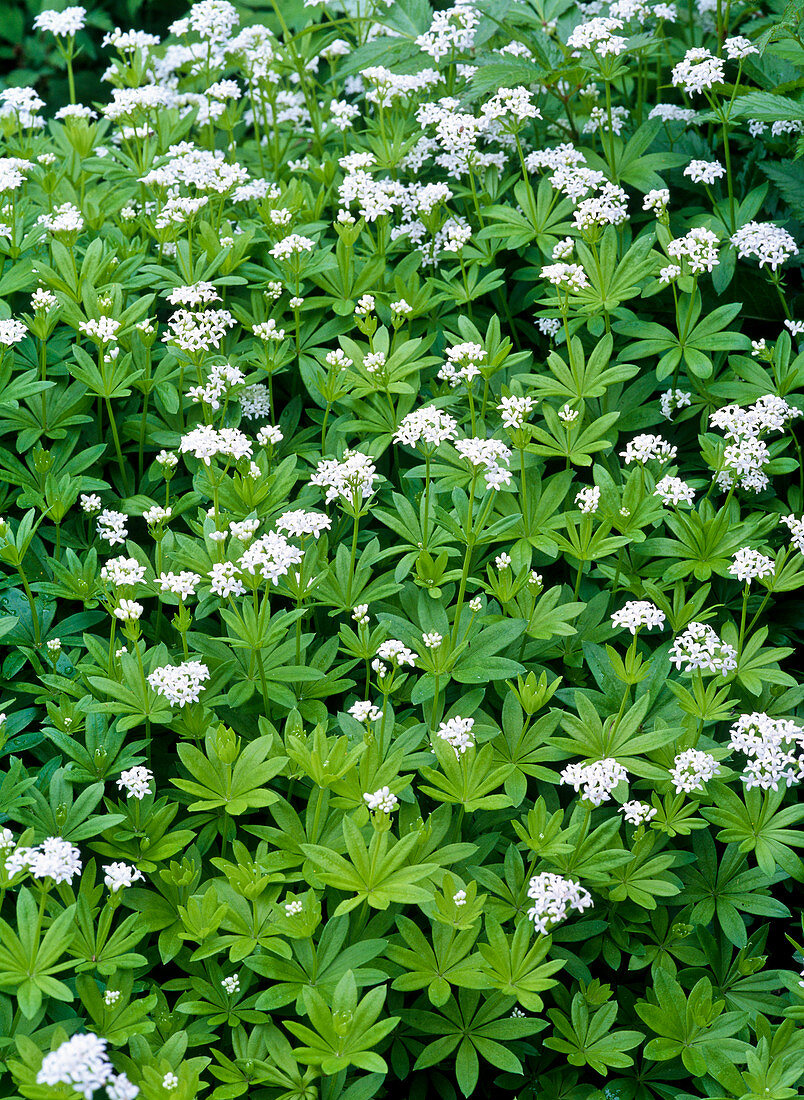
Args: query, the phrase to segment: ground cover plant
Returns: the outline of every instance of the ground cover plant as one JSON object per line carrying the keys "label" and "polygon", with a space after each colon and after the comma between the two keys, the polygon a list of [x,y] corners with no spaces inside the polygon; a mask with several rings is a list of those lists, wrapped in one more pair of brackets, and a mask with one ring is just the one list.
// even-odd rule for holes
{"label": "ground cover plant", "polygon": [[[67,102],[47,102],[13,70],[0,91],[0,563],[0,757],[0,1079],[3,1097],[320,1100],[487,1095],[556,1100],[798,1097],[804,1074],[801,783],[804,773],[801,667],[804,560],[802,189],[804,25],[796,5],[490,0],[433,11],[425,0],[284,5],[261,11],[200,0],[160,37],[125,27],[94,38],[83,7],[41,11],[30,30],[63,68]],[[108,55],[101,100],[79,104],[82,34]]]}

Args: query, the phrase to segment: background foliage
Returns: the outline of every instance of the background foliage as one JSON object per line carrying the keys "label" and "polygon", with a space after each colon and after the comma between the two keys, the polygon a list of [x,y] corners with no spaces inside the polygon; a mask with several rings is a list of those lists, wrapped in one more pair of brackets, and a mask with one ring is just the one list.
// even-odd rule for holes
{"label": "background foliage", "polygon": [[[322,1100],[496,1094],[561,1100],[797,1096],[804,1073],[801,820],[802,464],[801,266],[795,246],[766,258],[774,227],[802,240],[802,22],[797,6],[691,5],[674,15],[635,5],[598,40],[625,39],[607,53],[567,45],[597,14],[565,1],[481,4],[436,16],[425,1],[241,10],[243,25],[268,25],[234,45],[234,8],[215,0],[168,33],[174,10],[130,3],[96,8],[74,39],[31,30],[33,7],[12,6],[4,23],[0,237],[1,710],[0,1051],[3,1096],[75,1098],[83,1092],[45,1079],[68,1036],[96,1033],[134,1090],[109,1082],[108,1097]],[[726,68],[697,95],[673,70],[700,47]],[[101,47],[104,32],[133,23],[166,42]],[[75,93],[101,117],[53,116],[72,97],[63,53],[70,53]],[[703,229],[715,250],[697,271],[690,235]],[[685,631],[716,632],[702,660]],[[753,252],[735,247],[750,222],[761,222]],[[708,184],[685,171],[694,160],[716,167]],[[736,61],[725,44],[740,34],[753,49]],[[548,914],[538,898],[545,881],[560,903]],[[416,418],[441,440],[416,444]],[[759,742],[740,741],[740,716]]]}

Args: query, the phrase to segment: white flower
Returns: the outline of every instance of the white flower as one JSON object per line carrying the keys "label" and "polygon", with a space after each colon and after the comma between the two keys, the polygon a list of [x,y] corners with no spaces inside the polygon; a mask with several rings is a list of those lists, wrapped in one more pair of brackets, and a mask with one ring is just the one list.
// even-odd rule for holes
{"label": "white flower", "polygon": [[284,908],[287,916],[292,916],[297,915],[303,911],[303,904],[301,900],[297,899],[292,901],[285,903]]}
{"label": "white flower", "polygon": [[121,556],[107,560],[101,569],[101,579],[117,587],[134,586],[143,581],[145,576],[146,567],[135,559]]}
{"label": "white flower", "polygon": [[583,487],[576,495],[575,499],[575,503],[584,514],[594,514],[598,509],[601,493],[601,489],[597,486]]}
{"label": "white flower", "polygon": [[424,646],[429,649],[434,649],[440,647],[443,642],[443,636],[437,632],[431,632],[427,633],[423,633],[422,637]]}
{"label": "white flower", "polygon": [[454,894],[452,899],[454,903],[457,907],[461,907],[465,905],[467,901],[467,894],[465,890],[461,889]]}
{"label": "white flower", "polygon": [[513,395],[506,397],[502,397],[500,403],[497,407],[502,416],[503,426],[514,429],[521,428],[535,407],[534,399],[530,397],[520,397]]}
{"label": "white flower", "polygon": [[712,673],[718,673],[725,676],[737,667],[737,652],[732,646],[722,641],[712,627],[707,624],[691,621],[683,633],[677,636],[668,655],[669,659],[679,671],[683,667],[687,672],[699,669]]}
{"label": "white flower", "polygon": [[87,9],[81,6],[70,6],[59,11],[48,9],[41,12],[35,17],[33,25],[35,29],[48,31],[57,37],[68,37],[74,35],[84,28],[86,19]]}
{"label": "white flower", "polygon": [[177,574],[172,572],[162,573],[157,576],[155,580],[161,591],[170,593],[178,596],[185,601],[195,595],[196,589],[201,579],[199,575],[190,571],[182,571]]}
{"label": "white flower", "polygon": [[575,881],[550,872],[544,872],[530,879],[527,895],[534,903],[528,911],[528,918],[534,921],[536,931],[542,934],[547,934],[550,928],[567,918],[571,911],[582,912],[593,905],[591,894]]}
{"label": "white flower", "polygon": [[720,242],[715,233],[703,227],[692,228],[684,237],[669,242],[667,249],[670,256],[677,260],[686,260],[690,268],[690,272],[694,275],[712,271],[720,262],[717,249]]}
{"label": "white flower", "polygon": [[396,795],[391,792],[388,786],[385,786],[372,793],[364,793],[363,797],[370,811],[380,811],[386,814],[390,814],[395,809],[398,804],[398,799]]}
{"label": "white flower", "polygon": [[775,565],[772,559],[749,547],[743,547],[734,554],[732,562],[729,567],[729,573],[739,581],[744,581],[748,584],[755,579],[774,574],[775,570]]}
{"label": "white flower", "polygon": [[481,467],[485,469],[484,477],[487,487],[496,490],[510,481],[510,472],[505,468],[510,465],[511,450],[499,440],[472,437],[456,441],[454,445],[457,452],[475,468]]}
{"label": "white flower", "polygon": [[[254,576],[258,570],[261,578],[276,585],[281,577],[285,577],[292,567],[300,564],[304,556],[302,550],[292,544],[282,535],[275,532],[271,532],[261,536],[252,543],[240,558],[237,568]],[[234,594],[241,594],[237,589],[241,587],[239,580],[235,579],[234,572],[225,572],[221,569],[215,582],[219,587],[228,589]],[[229,591],[222,591],[218,594],[228,595]]]}
{"label": "white flower", "polygon": [[252,453],[252,444],[242,432],[235,428],[224,428],[217,430],[212,426],[200,425],[187,433],[181,438],[179,449],[181,453],[191,453],[203,461],[206,466],[210,465],[211,458],[221,456],[235,461],[243,457],[250,457]]}
{"label": "white flower", "polygon": [[167,1071],[162,1080],[162,1088],[168,1092],[173,1091],[179,1086],[179,1079],[177,1075],[171,1071]]}
{"label": "white flower", "polygon": [[791,534],[791,541],[800,554],[804,554],[804,518],[798,519],[792,514],[781,517],[781,522],[787,526]]}
{"label": "white flower", "polygon": [[27,335],[27,328],[22,322],[14,319],[0,319],[0,345],[10,347],[19,342]]}
{"label": "white flower", "polygon": [[293,511],[289,511],[282,514],[276,522],[277,529],[286,531],[290,536],[301,538],[312,536],[317,540],[323,532],[331,529],[331,521],[329,517],[319,513],[309,512],[300,509]]}
{"label": "white flower", "polygon": [[681,107],[674,104],[660,104],[654,106],[649,113],[649,118],[659,118],[666,123],[672,121],[680,121],[686,123],[690,123],[695,119],[697,112],[693,109]]}
{"label": "white flower", "polygon": [[730,242],[737,250],[739,258],[754,257],[758,259],[760,268],[767,264],[773,271],[792,257],[797,255],[799,250],[795,240],[788,231],[771,223],[763,223],[751,221],[737,230],[730,238]]}
{"label": "white flower", "polygon": [[688,749],[675,756],[673,768],[669,772],[677,793],[690,792],[703,789],[704,783],[720,773],[720,766],[711,754],[695,749]]}
{"label": "white flower", "polygon": [[654,627],[663,628],[666,618],[665,614],[649,601],[628,601],[621,610],[615,612],[611,617],[615,626],[627,628],[634,636],[642,626],[650,629]]}
{"label": "white flower", "polygon": [[683,60],[672,69],[672,84],[677,87],[681,87],[690,95],[699,94],[710,89],[716,84],[723,82],[724,78],[724,63],[722,59],[715,57],[705,48],[696,47],[688,50]]}
{"label": "white flower", "polygon": [[348,713],[354,717],[359,722],[366,724],[376,721],[382,716],[382,710],[367,700],[354,703],[349,709]]}
{"label": "white flower", "polygon": [[104,882],[111,892],[115,893],[126,887],[130,887],[134,882],[145,878],[140,870],[123,862],[115,862],[103,867],[105,874]]}
{"label": "white flower", "polygon": [[502,571],[510,567],[512,560],[509,554],[503,552],[495,558],[495,567],[498,571]]}
{"label": "white flower", "polygon": [[119,620],[123,622],[129,622],[139,620],[144,610],[143,605],[135,601],[127,599],[121,599],[117,607],[114,608],[114,616]]}
{"label": "white flower", "polygon": [[471,612],[475,614],[481,610],[482,606],[482,600],[480,596],[476,596],[468,601],[468,606]]}
{"label": "white flower", "polygon": [[373,494],[376,490],[377,473],[373,461],[367,456],[358,450],[345,450],[342,460],[332,459],[322,459],[318,463],[309,483],[326,489],[325,499],[327,504],[339,498],[342,504],[353,507]]}
{"label": "white flower", "polygon": [[44,214],[37,217],[37,225],[43,226],[53,234],[70,234],[82,232],[84,225],[84,220],[79,208],[68,201],[55,208],[52,214]]}
{"label": "white flower", "polygon": [[678,389],[670,389],[662,393],[660,400],[660,406],[662,414],[666,419],[672,419],[673,412],[681,408],[690,406],[691,402],[691,393],[682,391]]}
{"label": "white flower", "polygon": [[414,668],[417,655],[400,641],[392,639],[390,639],[380,644],[377,651],[377,656],[381,661],[385,661],[399,668],[408,665]]}
{"label": "white flower", "polygon": [[752,54],[758,54],[759,50],[745,36],[734,36],[725,39],[724,46],[727,57],[731,60],[741,60]]}
{"label": "white flower", "polygon": [[682,504],[691,506],[694,501],[695,491],[688,483],[677,477],[666,475],[657,482],[653,495],[659,496],[664,504],[671,504],[675,506]]}
{"label": "white flower", "polygon": [[201,662],[188,660],[177,666],[159,666],[147,678],[150,687],[159,695],[165,698],[171,706],[183,707],[189,703],[198,702],[203,683],[208,680],[210,675],[207,666]]}
{"label": "white flower", "polygon": [[25,866],[33,877],[39,879],[52,878],[56,883],[69,882],[81,871],[82,865],[79,849],[60,837],[48,837],[35,848],[17,849],[7,861],[6,868],[9,874],[16,873],[11,871],[12,862],[20,861],[20,870]]}
{"label": "white flower", "polygon": [[546,278],[552,284],[564,288],[571,292],[579,292],[589,286],[589,281],[583,268],[579,265],[560,262],[542,267],[541,272],[542,277]]}
{"label": "white flower", "polygon": [[135,766],[128,770],[123,771],[116,782],[119,789],[126,791],[126,795],[141,800],[151,793],[150,785],[153,779],[153,773],[145,766]]}
{"label": "white flower", "polygon": [[707,185],[711,185],[717,180],[723,177],[726,173],[724,166],[717,161],[709,161],[694,159],[690,163],[684,170],[684,175],[690,177],[693,183],[703,183]]}
{"label": "white flower", "polygon": [[670,201],[670,194],[669,189],[665,188],[649,190],[643,199],[643,210],[647,212],[653,211],[658,217],[664,214]]}
{"label": "white flower", "polygon": [[472,731],[474,724],[474,719],[470,717],[466,718],[456,716],[440,724],[437,736],[448,743],[454,750],[457,757],[475,745]]}
{"label": "white flower", "polygon": [[637,436],[627,444],[626,449],[620,453],[626,464],[637,462],[641,464],[654,460],[664,462],[676,457],[677,448],[671,445],[659,435],[649,434],[643,434]]}
{"label": "white flower", "polygon": [[126,514],[110,509],[105,509],[97,516],[97,532],[100,537],[109,542],[110,546],[124,543],[128,533],[125,523],[128,518]]}
{"label": "white flower", "polygon": [[625,820],[629,823],[637,826],[648,822],[656,815],[657,809],[637,800],[631,800],[623,803],[619,808],[619,812],[622,812]]}
{"label": "white flower", "polygon": [[578,763],[568,765],[560,772],[560,783],[572,785],[577,793],[583,786],[582,798],[587,800],[594,806],[598,806],[610,798],[612,792],[620,782],[627,781],[628,775],[627,770],[613,758],[605,758],[588,764]]}
{"label": "white flower", "polygon": [[139,1095],[139,1088],[130,1081],[124,1072],[116,1077],[112,1075],[106,1085],[106,1091],[108,1100],[135,1100]]}
{"label": "white flower", "polygon": [[66,1085],[83,1095],[87,1100],[91,1100],[96,1090],[105,1086],[113,1075],[113,1070],[106,1054],[106,1039],[91,1033],[81,1033],[73,1036],[60,1045],[57,1049],[45,1055],[36,1078],[37,1084],[51,1086]]}
{"label": "white flower", "polygon": [[227,994],[232,995],[240,991],[240,980],[237,974],[222,978],[221,984]]}
{"label": "white flower", "polygon": [[104,1004],[108,1007],[112,1007],[120,1001],[122,994],[120,990],[115,990],[107,989],[104,993]]}
{"label": "white flower", "polygon": [[804,779],[804,729],[792,720],[771,717],[765,713],[743,714],[731,727],[730,747],[748,758],[741,778],[747,790],[756,787],[766,790],[778,790],[780,782],[789,788]]}

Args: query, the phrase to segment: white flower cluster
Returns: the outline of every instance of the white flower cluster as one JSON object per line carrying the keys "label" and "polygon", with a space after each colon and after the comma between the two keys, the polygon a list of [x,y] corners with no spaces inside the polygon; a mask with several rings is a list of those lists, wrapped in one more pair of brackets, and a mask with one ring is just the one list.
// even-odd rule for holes
{"label": "white flower cluster", "polygon": [[46,1054],[36,1077],[37,1084],[51,1086],[65,1085],[83,1095],[86,1100],[91,1100],[96,1090],[106,1087],[108,1100],[135,1100],[140,1090],[130,1082],[125,1074],[116,1075],[106,1053],[107,1040],[93,1033],[79,1033],[62,1043],[57,1049]]}
{"label": "white flower cluster", "polygon": [[706,672],[726,676],[737,667],[737,654],[735,648],[722,641],[710,625],[698,622],[691,622],[683,633],[676,637],[668,655],[669,659],[678,670],[692,671],[700,669]]}
{"label": "white flower cluster", "polygon": [[791,542],[799,553],[804,554],[804,518],[797,518],[792,514],[781,517],[781,522],[787,526],[790,531],[791,537]]}
{"label": "white flower cluster", "polygon": [[670,774],[676,793],[689,793],[693,791],[702,790],[704,785],[707,781],[720,773],[720,766],[711,754],[698,749],[688,749],[676,755]]}
{"label": "white flower cluster", "polygon": [[593,906],[591,894],[577,882],[549,872],[544,872],[531,878],[529,882],[527,896],[534,902],[527,914],[529,919],[534,921],[536,932],[547,935],[550,928],[566,919],[572,910],[580,913]]}
{"label": "white flower cluster", "polygon": [[135,881],[142,880],[144,876],[140,870],[123,862],[115,862],[102,868],[105,873],[104,882],[112,893],[117,893],[122,889],[131,886]]}
{"label": "white flower cluster", "polygon": [[6,859],[6,873],[10,877],[26,869],[35,879],[52,879],[55,883],[71,882],[76,875],[80,873],[82,866],[79,849],[59,836],[48,837],[36,847],[17,847]]}
{"label": "white flower cluster", "polygon": [[127,797],[133,797],[140,801],[151,793],[151,783],[153,779],[153,773],[146,767],[139,765],[122,772],[117,781],[117,785],[120,790],[125,790]]}
{"label": "white flower cluster", "polygon": [[736,483],[742,488],[755,492],[763,491],[770,483],[764,468],[770,460],[770,453],[762,437],[768,431],[784,431],[789,421],[802,415],[801,411],[777,395],[769,394],[760,398],[747,409],[735,404],[722,407],[710,415],[710,425],[722,430],[726,439],[732,441],[724,450],[724,468],[717,476],[717,484],[720,488],[729,489]]}
{"label": "white flower cluster", "polygon": [[400,423],[394,436],[394,442],[414,447],[421,441],[429,447],[436,448],[442,443],[457,438],[457,423],[456,418],[432,406],[417,409],[406,415]]}
{"label": "white flower cluster", "polygon": [[535,407],[535,400],[529,396],[521,397],[512,395],[502,397],[497,409],[501,413],[503,425],[508,428],[517,429],[522,427]]}
{"label": "white flower cluster", "polygon": [[671,475],[666,475],[657,482],[653,495],[658,496],[665,505],[677,506],[681,504],[690,506],[694,503],[695,491],[687,482],[682,479]]}
{"label": "white flower cluster", "polygon": [[270,532],[254,540],[241,557],[238,564],[239,569],[253,576],[259,571],[261,577],[276,585],[281,577],[286,576],[292,567],[301,563],[304,555],[301,549],[288,542],[284,535],[274,532]]}
{"label": "white flower cluster", "polygon": [[359,722],[366,724],[376,721],[381,717],[382,711],[368,700],[358,701],[350,707],[348,713],[354,717]]}
{"label": "white flower cluster", "polygon": [[734,554],[732,562],[729,567],[729,573],[739,581],[750,585],[752,580],[773,575],[775,571],[775,565],[773,560],[755,549],[743,547]]}
{"label": "white flower cluster", "polygon": [[582,789],[581,798],[587,800],[594,806],[598,806],[609,799],[612,792],[620,782],[627,781],[629,772],[613,758],[608,757],[591,763],[576,763],[567,765],[560,773],[560,782],[572,786],[576,792]]}
{"label": "white flower cluster", "polygon": [[416,43],[422,51],[426,53],[437,62],[454,52],[460,53],[473,48],[476,29],[480,20],[480,14],[468,3],[462,3],[442,11],[435,12],[429,29],[416,38]]}
{"label": "white flower cluster", "polygon": [[506,468],[510,465],[511,450],[499,440],[491,438],[470,437],[466,439],[456,441],[454,445],[457,452],[475,468],[482,467],[486,487],[497,491],[511,482],[511,472]]}
{"label": "white flower cluster", "polygon": [[734,751],[744,754],[747,759],[741,778],[747,789],[758,787],[764,790],[778,790],[780,782],[789,788],[804,779],[804,729],[792,720],[773,718],[765,713],[757,712],[740,716],[731,728],[730,745]]}
{"label": "white flower cluster", "polygon": [[345,450],[342,460],[332,459],[324,459],[318,462],[316,469],[310,479],[310,484],[326,489],[325,499],[328,504],[340,497],[341,504],[353,507],[369,497],[375,492],[376,482],[378,476],[374,464],[369,457],[357,450]]}
{"label": "white flower cluster", "polygon": [[33,25],[35,29],[48,31],[57,37],[68,37],[74,35],[84,28],[86,20],[87,9],[82,6],[70,6],[60,10],[47,9],[42,11],[34,18]]}
{"label": "white flower cluster", "polygon": [[687,51],[684,58],[672,70],[672,84],[676,87],[680,87],[689,95],[701,94],[724,80],[725,67],[723,60],[712,55],[708,48],[696,47]]}
{"label": "white flower cluster", "polygon": [[252,455],[252,443],[245,434],[236,428],[226,428],[216,429],[209,425],[199,425],[182,436],[179,446],[180,453],[185,454],[190,453],[203,461],[206,466],[210,465],[212,458],[220,456],[233,461]]}
{"label": "white flower cluster", "polygon": [[390,663],[393,667],[400,668],[408,665],[414,668],[417,654],[397,639],[390,639],[380,644],[377,651],[377,656],[380,661]]}
{"label": "white flower cluster", "polygon": [[622,609],[613,613],[611,617],[615,626],[628,629],[634,636],[642,626],[650,629],[654,627],[663,628],[666,620],[665,614],[649,601],[628,601]]}
{"label": "white flower cluster", "polygon": [[623,813],[624,820],[630,824],[637,826],[648,823],[656,814],[658,809],[638,800],[625,801],[618,809]]}
{"label": "white flower cluster", "polygon": [[389,815],[395,809],[398,804],[398,799],[396,795],[391,792],[388,786],[384,786],[373,793],[364,793],[363,797],[370,811],[379,811]]}
{"label": "white flower cluster", "polygon": [[737,250],[738,258],[756,257],[761,268],[767,265],[774,271],[782,264],[797,254],[799,250],[795,240],[787,230],[772,223],[763,223],[751,221],[737,230],[730,238],[730,242]]}
{"label": "white flower cluster", "polygon": [[121,556],[108,560],[101,568],[101,579],[117,587],[133,587],[144,580],[146,567],[135,559]]}
{"label": "white flower cluster", "polygon": [[208,667],[203,662],[188,660],[177,666],[159,666],[147,678],[150,687],[159,695],[165,698],[171,706],[182,707],[190,703],[198,702],[202,688],[201,685],[208,680],[210,675]]}
{"label": "white flower cluster", "polygon": [[331,530],[331,521],[328,516],[314,512],[308,512],[302,509],[286,511],[276,520],[276,526],[278,530],[287,532],[291,537],[302,538],[312,536],[316,541],[324,531]]}
{"label": "white flower cluster", "polygon": [[445,352],[447,360],[438,373],[438,378],[443,381],[447,381],[453,389],[463,382],[468,385],[472,380],[481,374],[479,366],[487,360],[487,354],[482,345],[472,342],[464,342],[448,347]]}
{"label": "white flower cluster", "polygon": [[224,309],[215,309],[199,312],[189,309],[179,309],[168,318],[167,326],[162,338],[162,342],[173,345],[183,351],[190,353],[207,352],[219,348],[228,331],[236,325],[235,319],[229,311]]}
{"label": "white flower cluster", "polygon": [[628,443],[625,450],[620,453],[626,464],[637,462],[641,464],[654,460],[665,462],[670,460],[676,456],[677,451],[676,447],[671,445],[659,435],[649,434],[642,434],[635,437]]}
{"label": "white flower cluster", "polygon": [[669,389],[662,394],[660,400],[660,406],[662,414],[666,419],[672,419],[673,412],[679,409],[690,406],[691,402],[691,393],[682,391],[677,389]]}
{"label": "white flower cluster", "polygon": [[455,752],[456,756],[460,756],[475,745],[473,734],[474,718],[469,717],[465,718],[456,716],[440,724],[436,735],[451,746]]}
{"label": "white flower cluster", "polygon": [[576,495],[575,502],[583,514],[594,514],[598,509],[601,496],[601,489],[597,486],[583,487]]}
{"label": "white flower cluster", "polygon": [[[677,261],[686,262],[692,275],[697,275],[711,271],[719,264],[718,247],[720,241],[717,234],[703,227],[697,227],[689,230],[685,236],[670,241],[667,247],[668,254]],[[682,268],[678,265],[673,265],[659,273],[662,281],[668,282],[682,274]]]}
{"label": "white flower cluster", "polygon": [[706,185],[711,185],[727,173],[724,167],[719,161],[709,161],[698,159],[693,159],[685,169],[683,174],[691,179],[693,183],[702,183]]}
{"label": "white flower cluster", "polygon": [[571,292],[576,293],[589,287],[588,279],[582,265],[560,262],[542,267],[541,272],[542,277],[546,278],[551,284]]}

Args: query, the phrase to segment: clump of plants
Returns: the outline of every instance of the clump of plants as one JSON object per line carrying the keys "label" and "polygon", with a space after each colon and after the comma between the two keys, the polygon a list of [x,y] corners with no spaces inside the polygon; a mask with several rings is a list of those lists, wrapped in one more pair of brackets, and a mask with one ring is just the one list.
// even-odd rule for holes
{"label": "clump of plants", "polygon": [[494,1095],[537,1100],[787,1100],[804,1077],[800,780],[804,779],[801,667],[804,570],[802,191],[804,28],[796,10],[740,4],[487,0],[434,11],[425,0],[235,7],[226,0],[199,0],[161,37],[125,27],[107,33],[104,101],[75,103],[85,8],[41,11],[32,30],[64,67],[70,102],[47,104],[23,78],[0,89],[0,563],[0,756],[0,1074],[4,1096],[65,1100],[356,1100]]}

